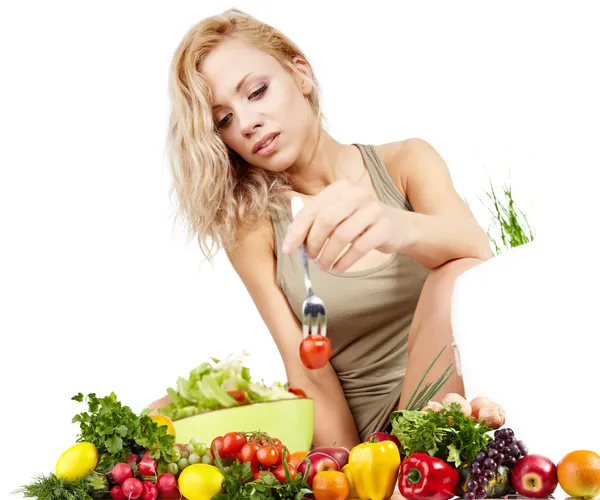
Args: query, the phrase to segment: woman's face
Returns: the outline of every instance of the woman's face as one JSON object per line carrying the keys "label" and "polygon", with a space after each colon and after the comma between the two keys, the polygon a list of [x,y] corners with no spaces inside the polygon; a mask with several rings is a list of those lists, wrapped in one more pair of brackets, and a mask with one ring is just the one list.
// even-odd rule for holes
{"label": "woman's face", "polygon": [[[208,81],[214,96],[213,116],[220,135],[226,144],[250,164],[271,171],[284,171],[294,164],[309,136],[311,125],[315,124],[316,118],[306,97],[311,91],[310,84],[282,67],[273,57],[245,42],[234,38],[221,43],[206,57],[201,69]],[[307,74],[307,66],[298,64],[299,69]]]}

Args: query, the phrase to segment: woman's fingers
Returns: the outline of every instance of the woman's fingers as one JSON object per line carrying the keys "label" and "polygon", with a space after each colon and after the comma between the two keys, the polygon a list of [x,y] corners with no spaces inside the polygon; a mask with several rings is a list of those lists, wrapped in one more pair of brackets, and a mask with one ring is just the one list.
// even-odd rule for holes
{"label": "woman's fingers", "polygon": [[325,246],[320,255],[318,260],[320,268],[324,270],[330,268],[335,262],[347,246],[363,234],[372,224],[376,222],[376,211],[371,204],[360,208],[336,226],[326,242]]}
{"label": "woman's fingers", "polygon": [[342,198],[342,199],[323,210],[317,215],[309,231],[305,242],[308,256],[313,259],[319,256],[320,263],[322,259],[320,255],[326,245],[327,240],[335,237],[336,244],[340,238],[335,236],[340,225],[345,225],[342,238],[349,238],[344,244],[344,246],[360,233],[352,234],[353,223],[351,223],[360,207],[360,200],[356,198]]}
{"label": "woman's fingers", "polygon": [[336,262],[332,269],[335,272],[343,273],[348,269],[356,262],[363,257],[370,251],[378,247],[386,239],[377,222],[369,227],[366,231],[353,241],[346,253]]}
{"label": "woman's fingers", "polygon": [[312,199],[306,202],[304,206],[299,212],[289,226],[285,239],[282,245],[282,252],[289,254],[295,251],[306,240],[313,223],[320,213],[325,212],[334,203],[343,197],[344,192],[348,190],[348,183],[345,181],[339,181],[329,186],[324,190]]}

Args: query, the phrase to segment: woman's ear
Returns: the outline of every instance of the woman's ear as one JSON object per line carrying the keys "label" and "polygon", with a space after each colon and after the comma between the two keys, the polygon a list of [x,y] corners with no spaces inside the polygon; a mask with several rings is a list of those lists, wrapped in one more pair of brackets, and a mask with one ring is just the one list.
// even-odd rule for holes
{"label": "woman's ear", "polygon": [[292,74],[301,91],[306,95],[310,94],[313,90],[312,71],[308,62],[302,56],[295,56],[290,64],[292,70]]}

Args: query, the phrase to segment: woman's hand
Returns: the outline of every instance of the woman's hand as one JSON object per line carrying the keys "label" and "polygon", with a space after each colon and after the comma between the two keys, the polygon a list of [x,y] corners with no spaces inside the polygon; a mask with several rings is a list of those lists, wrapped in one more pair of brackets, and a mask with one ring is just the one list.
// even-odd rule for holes
{"label": "woman's hand", "polygon": [[[293,253],[303,241],[310,259],[318,258],[319,265],[322,270],[333,268],[337,272],[343,272],[374,248],[383,253],[395,253],[410,242],[410,222],[403,211],[384,204],[366,189],[352,186],[348,181],[339,181],[329,186],[313,198],[308,200],[289,227],[282,249],[285,253]],[[337,260],[348,245],[350,245],[346,253]]]}

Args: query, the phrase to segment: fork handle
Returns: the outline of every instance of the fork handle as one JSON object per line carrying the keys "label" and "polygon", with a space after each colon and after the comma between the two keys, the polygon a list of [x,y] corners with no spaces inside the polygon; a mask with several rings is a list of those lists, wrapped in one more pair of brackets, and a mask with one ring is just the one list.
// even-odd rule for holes
{"label": "fork handle", "polygon": [[[310,278],[309,268],[308,263],[308,259],[304,243],[300,244],[300,250],[304,271],[304,279],[306,291],[308,295],[313,295],[312,284]],[[298,196],[294,196],[291,201],[292,214],[294,218],[303,207],[304,203],[302,197]]]}

